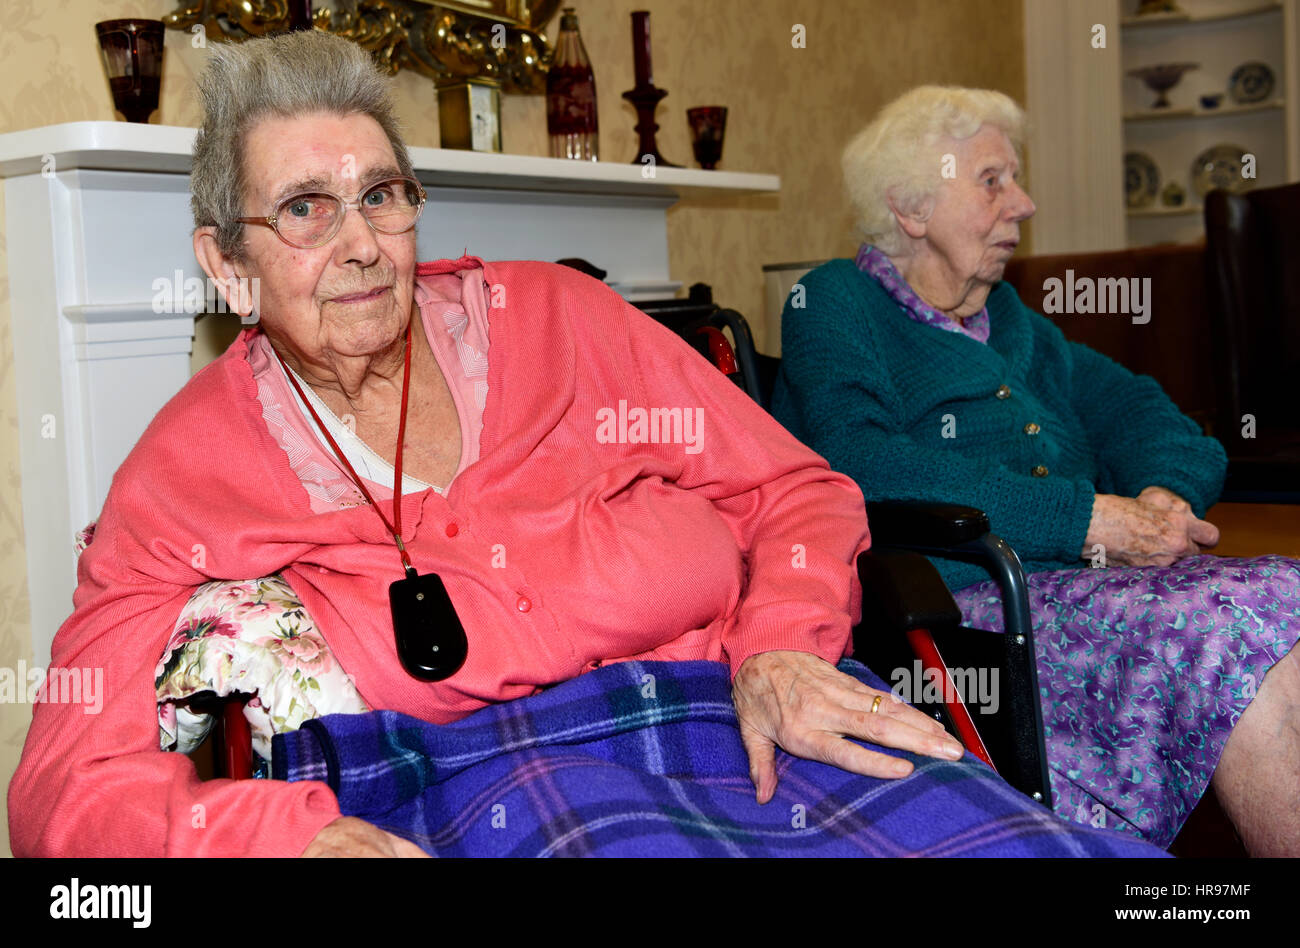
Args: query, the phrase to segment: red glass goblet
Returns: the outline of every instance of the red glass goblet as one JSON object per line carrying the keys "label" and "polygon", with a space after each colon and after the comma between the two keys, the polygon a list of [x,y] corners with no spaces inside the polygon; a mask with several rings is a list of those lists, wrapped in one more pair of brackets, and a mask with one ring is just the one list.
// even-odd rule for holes
{"label": "red glass goblet", "polygon": [[696,160],[703,169],[714,170],[721,159],[726,124],[727,108],[718,106],[689,108],[687,114],[691,129],[692,145]]}
{"label": "red glass goblet", "polygon": [[164,43],[164,25],[160,20],[137,19],[116,19],[95,24],[104,63],[116,107],[129,122],[147,123],[151,114],[158,108]]}

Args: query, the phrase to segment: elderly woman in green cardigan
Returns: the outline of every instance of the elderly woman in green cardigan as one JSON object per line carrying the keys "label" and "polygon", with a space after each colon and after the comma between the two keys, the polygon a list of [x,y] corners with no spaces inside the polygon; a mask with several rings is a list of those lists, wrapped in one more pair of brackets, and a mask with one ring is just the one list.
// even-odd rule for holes
{"label": "elderly woman in green cardigan", "polygon": [[[1252,854],[1300,854],[1300,660],[1291,652],[1300,631],[1300,563],[1279,556],[1236,561],[1201,554],[1218,541],[1218,530],[1202,518],[1221,490],[1226,462],[1223,448],[1178,411],[1157,384],[1066,338],[1049,320],[1027,308],[1001,276],[1035,207],[1019,182],[1023,113],[1009,97],[992,91],[922,86],[893,102],[845,148],[843,163],[850,199],[866,242],[854,260],[834,260],[808,273],[786,303],[774,413],[790,430],[860,484],[867,498],[958,502],[986,510],[994,529],[1018,550],[1029,573],[1054,809],[1064,817],[1122,829],[1167,846],[1210,782]],[[970,626],[1001,630],[999,591],[975,566],[938,562]]]}

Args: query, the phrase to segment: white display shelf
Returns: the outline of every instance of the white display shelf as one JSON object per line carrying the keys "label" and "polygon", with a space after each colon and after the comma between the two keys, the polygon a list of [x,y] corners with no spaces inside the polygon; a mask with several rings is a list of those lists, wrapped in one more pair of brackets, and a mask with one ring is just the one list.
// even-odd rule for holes
{"label": "white display shelf", "polygon": [[[410,146],[410,155],[420,180],[427,185],[464,188],[653,196],[668,194],[692,198],[779,192],[781,179],[775,175],[676,168],[646,168],[641,165],[593,162]],[[196,128],[97,121],[83,121],[42,127],[0,135],[0,178],[39,172],[46,166],[58,171],[77,169],[175,173],[189,173]]]}
{"label": "white display shelf", "polygon": [[1196,13],[1180,13],[1152,14],[1144,16],[1128,16],[1121,19],[1121,26],[1126,29],[1147,28],[1213,22],[1245,18],[1282,10],[1282,2],[1275,2],[1262,3],[1245,9],[1226,9]]}
{"label": "white display shelf", "polygon": [[1188,107],[1144,110],[1126,113],[1123,117],[1126,122],[1133,122],[1155,120],[1214,118],[1285,109],[1285,99],[1275,98],[1268,101],[1241,105],[1225,105],[1215,109],[1195,108]]}
{"label": "white display shelf", "polygon": [[[1189,213],[1128,216],[1124,208],[1123,154],[1134,150],[1146,153],[1162,171],[1162,181],[1176,181],[1192,195],[1190,166],[1193,158],[1215,144],[1233,143],[1258,156],[1256,188],[1274,187],[1300,178],[1300,0],[1178,0],[1186,15],[1134,18],[1139,0],[1022,0],[1026,71],[1026,102],[1030,120],[1027,141],[1033,197],[1040,210],[1033,223],[1034,249],[1039,254],[1081,252],[1200,238],[1201,220]],[[1269,101],[1240,107],[1227,95],[1217,110],[1199,108],[1201,95],[1227,92],[1231,76],[1243,63],[1264,61],[1275,73],[1276,84]],[[1128,72],[1140,67],[1183,61],[1200,65],[1169,92],[1170,110],[1151,110],[1156,95]]]}
{"label": "white display shelf", "polygon": [[[1191,204],[1177,208],[1151,207],[1126,214],[1128,247],[1203,237],[1203,213],[1193,213],[1202,204],[1190,187],[1196,173],[1189,169],[1194,158],[1215,145],[1230,144],[1256,155],[1254,188],[1272,188],[1300,178],[1300,98],[1295,94],[1300,34],[1299,0],[1178,0],[1186,12],[1184,17],[1162,17],[1149,23],[1124,17],[1118,60],[1124,104],[1121,126],[1122,149],[1146,153],[1161,171],[1162,182],[1174,181],[1186,187]],[[1201,108],[1199,97],[1210,92],[1227,92],[1233,74],[1242,64],[1254,61],[1266,63],[1274,72],[1276,83],[1269,100],[1241,105],[1226,96],[1218,109]],[[1152,92],[1128,74],[1133,68],[1163,62],[1193,62],[1200,65],[1169,92],[1172,108],[1151,110]],[[1135,0],[1121,0],[1130,14],[1136,5]]]}

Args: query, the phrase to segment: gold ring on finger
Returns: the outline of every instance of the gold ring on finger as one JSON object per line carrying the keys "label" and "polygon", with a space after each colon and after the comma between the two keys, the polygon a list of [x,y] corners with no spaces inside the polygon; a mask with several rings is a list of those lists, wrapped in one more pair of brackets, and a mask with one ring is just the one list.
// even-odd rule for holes
{"label": "gold ring on finger", "polygon": [[870,710],[872,714],[877,712],[883,696],[879,695],[876,695]]}

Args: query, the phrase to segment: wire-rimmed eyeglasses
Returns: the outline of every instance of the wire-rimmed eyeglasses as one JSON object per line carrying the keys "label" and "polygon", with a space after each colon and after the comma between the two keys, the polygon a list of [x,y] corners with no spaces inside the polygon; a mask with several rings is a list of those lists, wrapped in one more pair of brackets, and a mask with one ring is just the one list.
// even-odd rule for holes
{"label": "wire-rimmed eyeglasses", "polygon": [[284,242],[299,249],[313,249],[328,243],[339,232],[347,209],[355,207],[375,232],[387,235],[401,234],[413,228],[423,209],[427,196],[421,185],[414,178],[399,176],[379,181],[366,187],[353,202],[346,201],[338,195],[324,191],[310,191],[293,194],[280,201],[271,216],[234,218],[235,222],[270,226]]}

